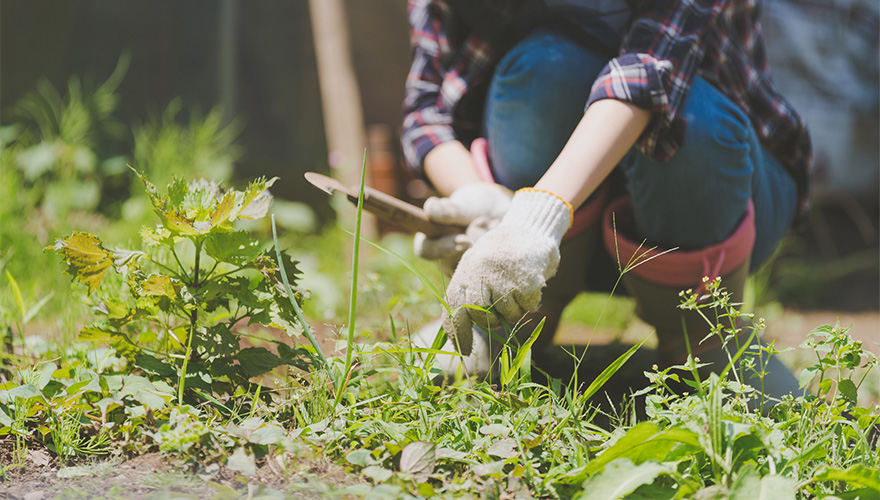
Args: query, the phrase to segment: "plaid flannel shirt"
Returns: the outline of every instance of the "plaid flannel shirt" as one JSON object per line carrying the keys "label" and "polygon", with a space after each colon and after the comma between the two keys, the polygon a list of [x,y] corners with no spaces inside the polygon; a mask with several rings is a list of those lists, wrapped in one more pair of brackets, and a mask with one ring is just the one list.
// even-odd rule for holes
{"label": "plaid flannel shirt", "polygon": [[[712,83],[748,114],[762,142],[792,174],[798,185],[801,213],[808,204],[811,155],[810,137],[803,121],[774,88],[768,68],[758,21],[759,0],[650,0],[636,13],[616,57],[610,60],[593,84],[586,106],[598,100],[609,98],[623,100],[652,111],[653,119],[636,144],[641,151],[660,161],[669,159],[682,145],[686,123],[678,113],[696,74]],[[408,0],[413,62],[406,83],[402,143],[407,163],[420,174],[424,157],[436,146],[445,142],[473,137],[480,131],[482,107],[462,105],[466,92],[487,82],[504,48],[465,30],[446,0]],[[511,22],[523,0],[483,0],[493,15],[484,19],[488,26],[497,28]]]}

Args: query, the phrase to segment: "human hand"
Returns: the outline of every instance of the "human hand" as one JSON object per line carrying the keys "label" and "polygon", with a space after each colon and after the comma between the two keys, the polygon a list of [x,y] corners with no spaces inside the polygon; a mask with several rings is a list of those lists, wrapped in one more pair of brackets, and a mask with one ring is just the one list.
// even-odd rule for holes
{"label": "human hand", "polygon": [[[559,245],[572,220],[572,206],[561,198],[549,192],[528,188],[517,191],[511,201],[509,209],[495,228],[488,231],[462,256],[447,288],[447,301],[451,316],[444,319],[444,329],[456,340],[455,344],[462,354],[468,355],[473,347],[472,324],[488,329],[499,328],[504,322],[515,323],[527,313],[537,310],[541,300],[541,291],[547,280],[555,274],[559,263]],[[466,305],[473,305],[490,311],[471,308]]]}
{"label": "human hand", "polygon": [[512,194],[507,188],[496,184],[483,183],[466,185],[456,190],[447,198],[430,197],[424,204],[424,210],[431,220],[438,223],[459,225],[468,228],[463,232],[429,239],[424,233],[416,233],[413,242],[415,254],[429,260],[439,260],[445,272],[451,274],[463,253],[472,246],[475,241],[487,231],[496,225],[509,207]]}

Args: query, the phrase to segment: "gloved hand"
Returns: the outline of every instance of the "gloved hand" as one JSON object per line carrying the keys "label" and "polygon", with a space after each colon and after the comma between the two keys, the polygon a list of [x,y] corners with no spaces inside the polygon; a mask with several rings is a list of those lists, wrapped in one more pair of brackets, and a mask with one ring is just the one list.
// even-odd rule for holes
{"label": "gloved hand", "polygon": [[443,224],[456,224],[467,228],[465,232],[433,238],[429,238],[423,233],[416,233],[413,242],[415,254],[429,260],[439,260],[445,272],[451,274],[463,253],[472,246],[475,241],[487,231],[496,225],[509,207],[512,194],[510,190],[500,185],[488,183],[465,185],[444,198],[432,197],[426,200],[423,208],[432,221]]}
{"label": "gloved hand", "polygon": [[[571,224],[573,211],[571,205],[555,194],[530,188],[518,190],[511,201],[510,208],[496,227],[485,234],[463,255],[447,288],[447,302],[452,316],[444,319],[444,328],[456,341],[457,347],[464,356],[470,353],[473,345],[472,323],[488,330],[502,326],[502,319],[510,323],[518,322],[526,313],[536,311],[541,301],[541,291],[548,279],[555,275],[559,262],[559,247],[563,236]],[[494,312],[486,312],[463,306],[474,305],[486,308],[493,307]]]}

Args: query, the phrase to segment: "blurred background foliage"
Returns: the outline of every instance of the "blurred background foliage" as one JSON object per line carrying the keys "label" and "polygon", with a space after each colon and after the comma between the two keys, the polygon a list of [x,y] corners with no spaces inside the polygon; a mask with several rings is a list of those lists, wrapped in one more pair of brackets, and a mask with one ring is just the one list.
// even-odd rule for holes
{"label": "blurred background foliage", "polygon": [[[314,289],[311,312],[318,317],[337,317],[346,300],[339,284],[350,263],[343,259],[346,235],[320,231],[334,226],[335,212],[328,197],[302,180],[303,171],[330,171],[309,5],[305,0],[290,2],[90,0],[4,0],[0,5],[0,198],[0,278],[4,316],[22,319],[37,303],[57,314],[79,317],[81,305],[70,300],[69,280],[54,257],[41,251],[57,237],[74,229],[97,232],[123,247],[150,218],[147,198],[126,163],[142,171],[161,188],[176,174],[189,178],[203,176],[237,187],[258,176],[281,177],[272,190],[276,198],[273,210],[289,244],[311,249],[304,258],[304,287]],[[820,152],[816,212],[810,229],[785,241],[775,262],[754,279],[754,302],[774,300],[788,306],[847,310],[880,310],[880,263],[878,259],[878,205],[876,140],[860,158],[870,167],[855,171],[852,163]],[[360,93],[364,126],[384,125],[395,176],[401,179],[398,195],[418,198],[425,193],[406,190],[412,180],[403,172],[397,139],[404,82],[410,60],[405,0],[345,0],[352,62]],[[812,68],[779,51],[788,39],[792,46],[803,46],[808,29],[788,33],[778,22],[807,14],[802,8],[795,17],[785,7],[798,1],[767,0],[768,51],[774,68],[782,68],[780,83],[790,86],[797,108],[805,110],[818,145],[831,136],[823,127],[825,110],[856,112],[860,131],[870,134],[880,123],[878,102],[843,102],[849,94],[816,99],[802,83],[819,79],[799,76],[797,68]],[[877,48],[877,6],[857,0],[810,6],[817,18],[834,19],[834,29],[816,31],[815,45]],[[425,317],[437,311],[420,311],[414,293],[422,287],[408,277],[389,279],[395,264],[379,256],[376,269],[382,270],[363,281],[376,295],[377,306]],[[864,88],[877,87],[875,66],[855,65]],[[387,245],[408,253],[406,237],[392,237]],[[15,281],[23,306],[12,307],[11,279]],[[257,225],[250,229],[268,238],[269,227]],[[841,59],[865,51],[835,51]]]}

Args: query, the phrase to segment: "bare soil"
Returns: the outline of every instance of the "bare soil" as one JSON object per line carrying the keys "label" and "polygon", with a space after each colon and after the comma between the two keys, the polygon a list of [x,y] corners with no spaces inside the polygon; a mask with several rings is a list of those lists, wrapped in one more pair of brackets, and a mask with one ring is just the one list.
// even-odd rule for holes
{"label": "bare soil", "polygon": [[[5,478],[0,478],[0,500],[97,499],[97,498],[134,500],[183,498],[204,499],[229,498],[249,498],[263,492],[291,492],[296,495],[290,498],[319,498],[327,489],[337,489],[363,482],[360,477],[349,474],[347,470],[325,458],[316,456],[284,456],[259,461],[256,474],[245,477],[240,473],[221,466],[195,467],[158,453],[153,453],[127,458],[118,457],[89,462],[64,465],[45,451],[36,448],[28,452],[23,465],[7,471]],[[7,464],[12,462],[12,448],[10,442],[0,442],[0,463]]]}

